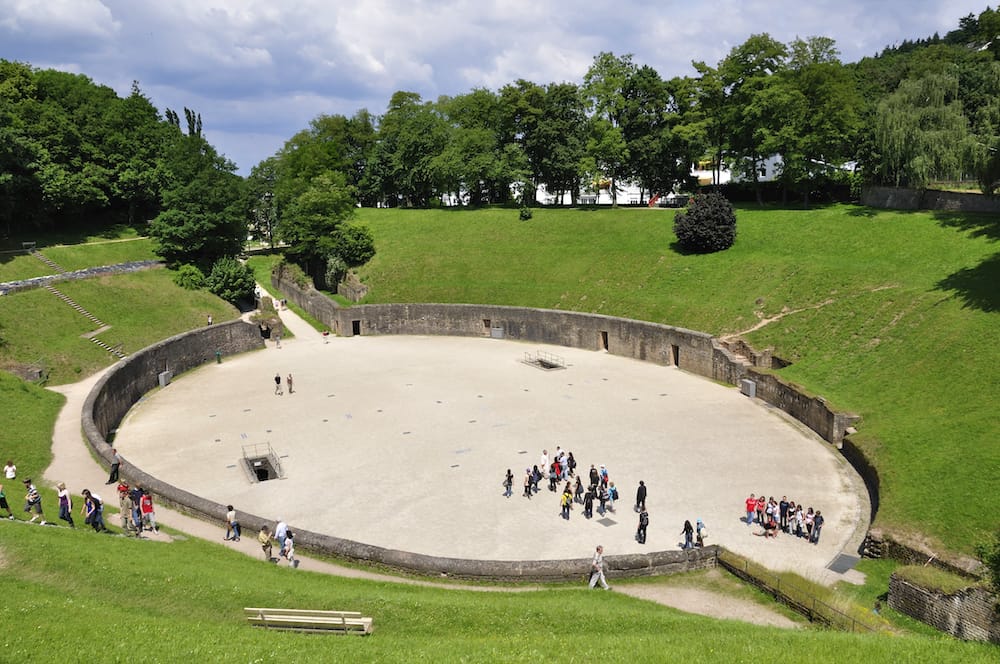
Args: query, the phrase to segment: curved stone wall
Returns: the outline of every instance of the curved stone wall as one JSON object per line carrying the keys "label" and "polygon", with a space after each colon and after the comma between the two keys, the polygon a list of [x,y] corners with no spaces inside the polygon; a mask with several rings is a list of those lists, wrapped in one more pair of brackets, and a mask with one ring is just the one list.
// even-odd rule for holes
{"label": "curved stone wall", "polygon": [[[218,351],[224,356],[260,348],[264,345],[257,327],[240,320],[188,332],[157,343],[117,363],[93,388],[85,403],[82,417],[84,433],[91,447],[106,466],[110,466],[111,448],[107,438],[141,397],[158,385],[159,373],[169,371],[176,375],[214,360]],[[590,559],[535,561],[499,561],[444,558],[379,547],[306,530],[290,523],[296,534],[297,547],[352,560],[420,574],[467,579],[543,582],[579,580],[589,571]],[[700,549],[605,557],[607,570],[610,577],[643,576],[681,572],[715,566],[718,555],[716,545]],[[156,495],[158,502],[195,516],[214,521],[223,521],[226,507],[161,481],[123,459],[119,474],[134,485],[140,485]],[[260,516],[241,512],[239,517],[243,527],[249,534],[272,522]]]}

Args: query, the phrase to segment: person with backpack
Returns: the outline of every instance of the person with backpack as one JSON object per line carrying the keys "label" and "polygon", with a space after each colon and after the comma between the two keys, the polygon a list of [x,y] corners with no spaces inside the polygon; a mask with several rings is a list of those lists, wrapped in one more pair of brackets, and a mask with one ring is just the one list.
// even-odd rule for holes
{"label": "person with backpack", "polygon": [[618,491],[613,482],[609,482],[608,490],[608,510],[613,513],[615,513],[614,506],[615,501],[618,499]]}
{"label": "person with backpack", "polygon": [[639,514],[639,522],[636,537],[637,541],[641,544],[645,544],[646,540],[647,528],[649,524],[649,518],[647,510],[643,506]]}
{"label": "person with backpack", "polygon": [[562,518],[569,521],[570,515],[570,509],[572,502],[572,494],[569,488],[567,487],[561,496],[561,508]]}
{"label": "person with backpack", "polygon": [[507,469],[506,475],[504,480],[502,484],[505,489],[504,496],[508,498],[512,495],[512,491],[513,477],[511,470]]}

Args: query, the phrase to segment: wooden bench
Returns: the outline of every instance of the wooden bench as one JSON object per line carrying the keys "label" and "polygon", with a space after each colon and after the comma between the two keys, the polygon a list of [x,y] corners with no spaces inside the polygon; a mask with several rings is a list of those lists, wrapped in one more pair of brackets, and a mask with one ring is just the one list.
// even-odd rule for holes
{"label": "wooden bench", "polygon": [[313,632],[334,632],[364,635],[370,634],[373,629],[373,618],[364,616],[358,612],[264,608],[244,608],[245,616],[252,625],[266,628]]}

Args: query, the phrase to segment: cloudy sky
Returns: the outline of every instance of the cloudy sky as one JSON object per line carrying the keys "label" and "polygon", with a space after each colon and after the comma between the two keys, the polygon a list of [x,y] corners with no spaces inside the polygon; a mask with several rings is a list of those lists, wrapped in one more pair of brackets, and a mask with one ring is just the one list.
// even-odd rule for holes
{"label": "cloudy sky", "polygon": [[202,114],[206,136],[246,174],[318,114],[351,114],[363,107],[379,115],[395,90],[415,91],[425,99],[464,93],[478,86],[496,89],[521,77],[542,84],[557,81],[580,82],[596,53],[633,54],[635,63],[652,65],[664,78],[693,74],[692,59],[714,64],[754,33],[766,32],[786,44],[796,37],[825,36],[834,38],[846,63],[877,53],[886,45],[954,30],[961,16],[983,12],[989,0],[707,0],[700,2],[665,0],[137,0],[0,0],[0,58],[84,74],[126,96],[134,79],[159,109],[189,107]]}

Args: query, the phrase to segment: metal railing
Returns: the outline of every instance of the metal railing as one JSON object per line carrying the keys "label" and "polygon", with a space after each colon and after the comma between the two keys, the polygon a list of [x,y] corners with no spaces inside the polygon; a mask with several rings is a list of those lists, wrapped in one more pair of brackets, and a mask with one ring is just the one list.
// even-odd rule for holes
{"label": "metal railing", "polygon": [[799,613],[807,617],[810,621],[820,623],[842,631],[866,633],[876,633],[884,631],[885,627],[867,622],[858,617],[847,614],[815,595],[811,590],[732,552],[720,547],[718,558],[718,563],[733,574],[761,589]]}

